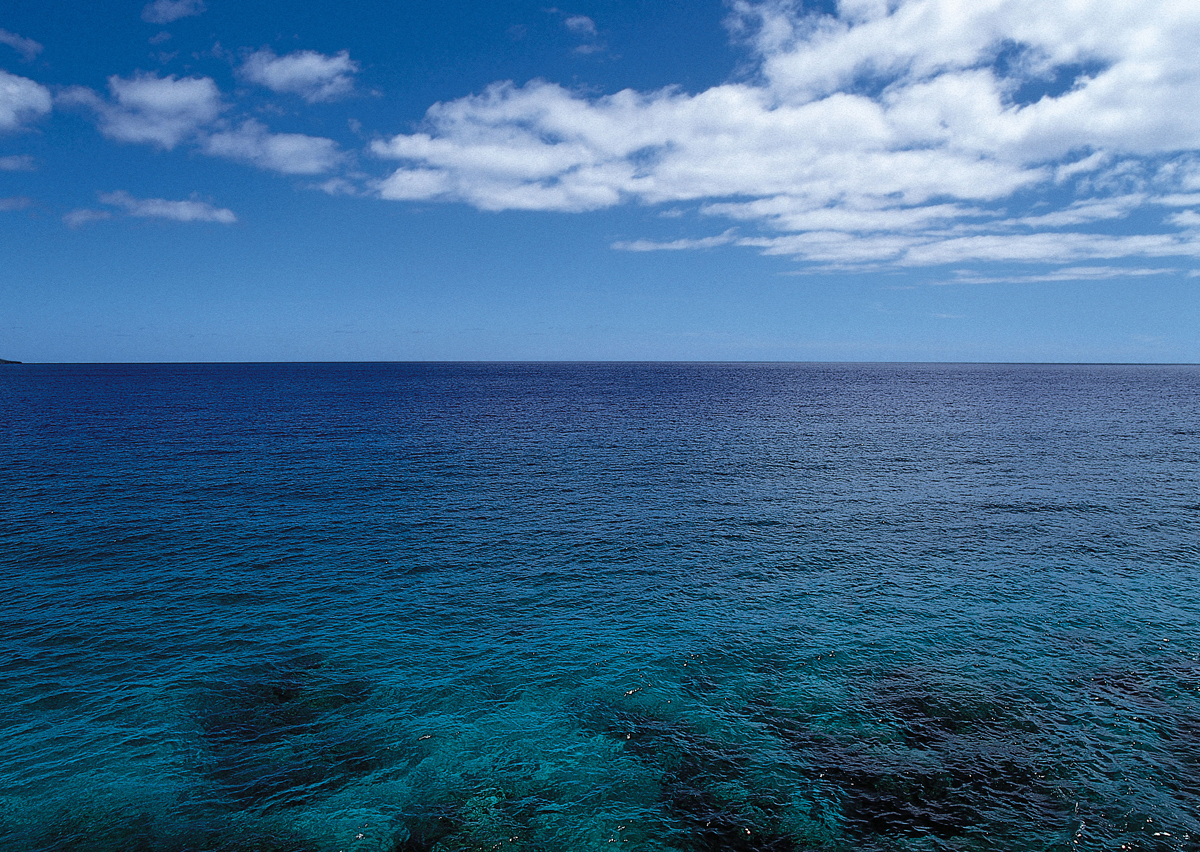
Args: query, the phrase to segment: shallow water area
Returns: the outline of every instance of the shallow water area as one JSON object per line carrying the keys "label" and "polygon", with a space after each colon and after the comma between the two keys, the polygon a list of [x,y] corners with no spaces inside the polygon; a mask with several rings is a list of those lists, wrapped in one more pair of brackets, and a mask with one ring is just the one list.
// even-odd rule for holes
{"label": "shallow water area", "polygon": [[0,846],[7,850],[591,850],[1200,850],[1200,367],[1180,366],[744,364],[215,364],[209,365],[15,365],[1,370],[5,498],[0,509]]}

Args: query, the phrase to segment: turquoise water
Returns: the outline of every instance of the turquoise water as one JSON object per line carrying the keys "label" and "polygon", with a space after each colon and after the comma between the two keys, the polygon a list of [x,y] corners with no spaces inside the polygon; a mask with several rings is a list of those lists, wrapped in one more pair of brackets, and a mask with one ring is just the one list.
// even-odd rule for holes
{"label": "turquoise water", "polygon": [[0,368],[4,497],[0,521],[0,849],[11,850],[726,850],[1200,850],[1200,367],[1002,365],[562,365],[274,364],[268,365],[24,365]]}

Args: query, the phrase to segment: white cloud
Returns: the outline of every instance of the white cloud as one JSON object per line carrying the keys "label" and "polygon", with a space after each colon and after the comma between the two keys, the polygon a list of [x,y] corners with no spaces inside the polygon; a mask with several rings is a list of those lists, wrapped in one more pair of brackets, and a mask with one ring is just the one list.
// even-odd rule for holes
{"label": "white cloud", "polygon": [[1154,199],[1155,203],[1166,206],[1181,207],[1200,205],[1200,193],[1177,193],[1162,196]]}
{"label": "white cloud", "polygon": [[111,211],[90,209],[76,209],[69,212],[63,216],[63,220],[66,225],[71,228],[79,228],[92,222],[105,220],[113,218]]}
{"label": "white cloud", "polygon": [[1174,225],[1181,228],[1193,229],[1200,228],[1200,214],[1193,210],[1186,210],[1168,217],[1169,222]]}
{"label": "white cloud", "polygon": [[620,250],[637,252],[683,250],[701,249],[730,244],[735,241],[734,230],[730,229],[720,235],[702,238],[685,238],[664,242],[658,242],[646,240],[617,241],[612,244],[612,248]]}
{"label": "white cloud", "polygon": [[1117,197],[1088,199],[1075,202],[1063,209],[1045,214],[1032,215],[1001,223],[1020,225],[1033,228],[1057,228],[1083,224],[1093,222],[1125,218],[1134,210],[1146,203],[1146,196],[1138,194]]}
{"label": "white cloud", "polygon": [[254,120],[247,120],[239,128],[212,134],[204,140],[202,148],[207,154],[243,162],[262,168],[286,174],[309,175],[325,173],[336,167],[343,160],[335,142],[330,139],[291,133],[270,133],[265,126]]}
{"label": "white cloud", "polygon": [[22,60],[26,62],[32,61],[44,48],[41,44],[33,40],[0,28],[0,44],[7,45],[20,53]]}
{"label": "white cloud", "polygon": [[908,232],[924,230],[934,226],[944,227],[957,220],[989,216],[986,210],[954,204],[933,204],[911,207],[874,205],[862,207],[850,203],[814,206],[794,197],[777,196],[752,202],[707,204],[702,209],[702,213],[747,221],[759,221],[778,231],[823,231],[876,232],[897,231]]}
{"label": "white cloud", "polygon": [[450,177],[443,171],[431,169],[403,169],[397,171],[379,184],[378,190],[381,197],[390,200],[418,200],[435,198],[443,195],[451,190]]}
{"label": "white cloud", "polygon": [[[755,51],[758,75],[691,94],[675,89],[588,96],[540,80],[521,87],[499,82],[477,95],[432,106],[420,130],[376,142],[370,150],[400,164],[376,189],[384,199],[461,201],[483,209],[593,210],[628,202],[659,204],[699,203],[702,213],[760,226],[767,233],[735,242],[815,263],[919,265],[999,260],[1063,264],[1088,258],[1197,256],[1192,237],[1177,232],[1151,233],[1135,211],[1200,189],[1200,111],[1183,107],[1200,100],[1200,4],[1161,0],[1083,0],[1061,5],[1037,0],[840,0],[836,14],[804,14],[788,0],[736,1],[730,27]],[[1116,223],[1134,232],[1122,236],[1091,230]],[[624,248],[663,247],[635,239],[618,244]],[[668,244],[684,248],[708,245],[701,238]]]}
{"label": "white cloud", "polygon": [[563,22],[567,29],[582,35],[593,36],[597,35],[597,29],[593,20],[589,17],[582,15],[573,15],[567,17]]}
{"label": "white cloud", "polygon": [[103,193],[99,196],[100,203],[121,209],[129,215],[136,217],[161,218],[179,222],[212,222],[224,224],[233,224],[238,220],[230,209],[218,208],[208,203],[192,200],[138,199],[123,191]]}
{"label": "white cloud", "polygon": [[17,197],[0,197],[0,211],[13,211],[27,208],[32,204],[32,200],[26,197],[21,196]]}
{"label": "white cloud", "polygon": [[455,197],[486,208],[502,208],[506,197],[520,198],[544,209],[595,209],[633,197],[652,203],[734,196],[787,196],[799,207],[819,207],[853,195],[861,208],[878,207],[887,200],[913,205],[940,196],[994,200],[1043,179],[1043,171],[966,153],[887,148],[889,133],[878,106],[866,98],[845,95],[795,107],[773,105],[763,90],[743,85],[724,85],[693,96],[666,90],[644,95],[629,91],[589,101],[553,84],[535,82],[521,88],[499,83],[478,96],[438,105],[428,110],[426,132],[396,136],[371,148],[377,155],[411,161],[415,167],[440,169],[451,178]]}
{"label": "white cloud", "polygon": [[120,141],[156,144],[166,149],[171,149],[217,118],[223,108],[219,89],[210,77],[193,77],[178,79],[174,76],[160,77],[151,74],[137,73],[131,79],[113,76],[108,79],[111,100],[104,100],[89,89],[79,88],[70,89],[59,97],[65,102],[86,105],[98,113],[101,132]]}
{"label": "white cloud", "polygon": [[1093,267],[1064,267],[1045,274],[1028,274],[1016,276],[986,276],[961,272],[954,280],[943,283],[960,284],[1043,283],[1112,280],[1176,274],[1177,270],[1171,268],[1153,267],[1130,268],[1126,267],[1097,266]]}
{"label": "white cloud", "polygon": [[0,157],[0,171],[31,171],[35,169],[35,165],[33,157],[28,155],[12,155],[8,156]]}
{"label": "white cloud", "polygon": [[140,73],[131,78],[109,77],[111,99],[105,99],[88,89],[77,87],[59,95],[61,102],[86,105],[98,114],[100,130],[109,137],[123,141],[149,143],[169,150],[186,141],[194,144],[205,154],[241,162],[285,174],[314,175],[329,172],[341,163],[344,157],[333,140],[296,133],[272,133],[260,122],[250,119],[233,128],[219,117],[225,108],[219,90],[211,78],[174,78]]}
{"label": "white cloud", "polygon": [[0,132],[16,130],[25,123],[50,112],[52,104],[52,100],[49,90],[32,80],[0,70]]}
{"label": "white cloud", "polygon": [[329,101],[347,95],[353,91],[353,76],[360,69],[345,50],[331,57],[314,51],[298,51],[281,57],[265,48],[250,55],[239,69],[242,78],[277,92],[297,94],[311,103]]}
{"label": "white cloud", "polygon": [[1061,264],[1124,258],[1179,258],[1193,262],[1200,257],[1200,235],[1183,233],[1113,235],[1073,232],[960,234],[952,231],[909,234],[859,234],[831,231],[816,231],[775,237],[744,237],[736,244],[760,248],[765,254],[787,256],[836,268],[847,268],[863,264],[903,267],[921,267],[978,262]]}
{"label": "white cloud", "polygon": [[143,8],[141,16],[144,21],[155,24],[168,24],[182,18],[199,15],[206,11],[206,6],[203,0],[155,0]]}
{"label": "white cloud", "polygon": [[362,194],[360,188],[353,181],[340,177],[334,177],[315,185],[315,188],[334,196],[356,196]]}

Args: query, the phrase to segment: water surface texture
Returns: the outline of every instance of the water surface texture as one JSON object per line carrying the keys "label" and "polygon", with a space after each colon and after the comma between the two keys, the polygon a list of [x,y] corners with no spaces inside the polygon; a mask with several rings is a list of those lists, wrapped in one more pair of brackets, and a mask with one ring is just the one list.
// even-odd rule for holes
{"label": "water surface texture", "polygon": [[1198,850],[1200,839],[1200,367],[998,365],[593,365],[272,364],[266,365],[19,365],[0,367],[0,650],[0,849],[82,850],[410,852],[608,850]]}

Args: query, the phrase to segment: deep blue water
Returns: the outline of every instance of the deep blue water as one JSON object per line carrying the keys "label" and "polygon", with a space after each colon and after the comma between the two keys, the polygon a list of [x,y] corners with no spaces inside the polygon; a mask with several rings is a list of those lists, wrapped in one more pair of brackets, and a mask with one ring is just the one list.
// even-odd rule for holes
{"label": "deep blue water", "polygon": [[267,364],[261,365],[25,365],[0,368],[0,849],[447,852],[462,850],[1200,850],[1200,367],[984,365],[593,365]]}

